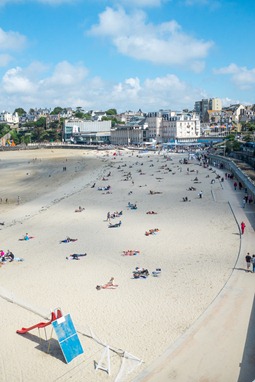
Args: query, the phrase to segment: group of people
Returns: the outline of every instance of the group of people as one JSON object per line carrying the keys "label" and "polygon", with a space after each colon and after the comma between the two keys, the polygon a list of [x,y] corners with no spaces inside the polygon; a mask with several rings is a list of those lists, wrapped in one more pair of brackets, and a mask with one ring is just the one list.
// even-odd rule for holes
{"label": "group of people", "polygon": [[123,215],[123,211],[117,212],[119,211],[117,211],[112,213],[108,212],[107,215],[107,221],[110,222],[110,219],[114,219],[115,217],[119,217]]}
{"label": "group of people", "polygon": [[[251,257],[249,251],[245,257],[246,263],[247,272],[251,272],[254,273],[255,271],[255,257],[254,253]],[[252,265],[252,270],[250,270],[250,269]]]}
{"label": "group of people", "polygon": [[149,276],[149,272],[148,269],[137,267],[136,267],[134,272],[133,270],[133,276],[135,279],[140,278],[147,278]]}
{"label": "group of people", "polygon": [[133,209],[131,210],[136,210],[137,209],[137,205],[132,203],[128,202],[128,208]]}
{"label": "group of people", "polygon": [[2,263],[7,261],[12,262],[14,259],[15,258],[13,253],[8,249],[6,253],[1,249],[0,252],[0,262]]}

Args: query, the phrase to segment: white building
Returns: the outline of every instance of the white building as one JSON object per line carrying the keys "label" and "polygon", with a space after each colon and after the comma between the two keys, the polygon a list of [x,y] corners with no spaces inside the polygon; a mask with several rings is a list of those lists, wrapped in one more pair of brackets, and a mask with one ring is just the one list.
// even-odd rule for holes
{"label": "white building", "polygon": [[64,121],[64,127],[63,138],[65,142],[84,143],[109,143],[110,139],[111,121],[87,121],[79,119],[74,118]]}
{"label": "white building", "polygon": [[148,134],[149,140],[156,140],[157,143],[165,143],[173,141],[186,142],[194,142],[201,136],[200,121],[199,114],[192,112],[161,111],[153,113],[148,113],[146,120],[148,124],[148,128],[149,132]]}
{"label": "white building", "polygon": [[167,143],[165,142],[176,141],[182,143],[187,143],[196,142],[199,137],[200,137],[201,133],[200,124],[200,120],[199,115],[193,112],[188,113],[180,112],[172,112],[163,115],[162,124],[162,142]]}
{"label": "white building", "polygon": [[19,123],[19,117],[17,112],[16,112],[12,114],[8,112],[4,111],[0,114],[0,123],[5,123],[11,125],[18,125]]}

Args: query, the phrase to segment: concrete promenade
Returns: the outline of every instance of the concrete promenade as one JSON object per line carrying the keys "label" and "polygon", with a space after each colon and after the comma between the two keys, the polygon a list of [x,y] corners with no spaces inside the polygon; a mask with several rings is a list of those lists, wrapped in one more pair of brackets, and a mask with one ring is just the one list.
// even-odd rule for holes
{"label": "concrete promenade", "polygon": [[[218,295],[208,308],[190,328],[171,346],[165,352],[162,356],[136,378],[134,382],[166,382],[170,381],[187,382],[251,382],[255,380],[255,311],[254,296],[255,274],[246,272],[246,266],[245,257],[246,253],[255,254],[255,204],[248,204],[242,209],[243,191],[233,191],[233,181],[225,180],[222,184],[222,191],[215,196],[215,202],[228,202],[233,212],[233,217],[237,223],[237,230],[232,234],[240,236],[240,250],[230,278]],[[240,235],[239,225],[242,220],[246,223],[246,229],[244,235]]]}

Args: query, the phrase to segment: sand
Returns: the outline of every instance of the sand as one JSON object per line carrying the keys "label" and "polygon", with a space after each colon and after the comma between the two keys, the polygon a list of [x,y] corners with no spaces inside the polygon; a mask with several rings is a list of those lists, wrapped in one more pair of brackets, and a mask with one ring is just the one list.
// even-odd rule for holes
{"label": "sand", "polygon": [[[1,184],[0,222],[6,223],[0,229],[0,246],[5,251],[9,248],[18,258],[24,258],[23,262],[16,261],[3,265],[0,269],[0,294],[10,299],[14,304],[0,298],[1,320],[1,346],[4,350],[1,357],[0,372],[4,381],[34,381],[36,376],[36,381],[104,381],[115,381],[123,358],[111,351],[111,376],[100,370],[95,373],[94,360],[99,361],[105,348],[87,336],[93,333],[104,343],[115,349],[122,349],[143,360],[142,364],[123,381],[131,381],[194,323],[216,297],[231,275],[239,250],[239,232],[221,183],[216,177],[219,170],[204,168],[193,158],[187,166],[179,163],[187,154],[167,154],[168,158],[162,154],[121,151],[114,157],[113,152],[76,150],[46,149],[32,151],[0,152]],[[37,328],[25,335],[16,335],[16,330],[45,320],[55,307],[60,307],[65,315],[70,312],[85,353],[67,365],[54,335],[51,341],[49,354],[44,331],[40,330],[41,342]],[[151,272],[158,268],[162,270],[159,277],[150,276],[146,279],[133,279],[133,271],[137,266],[146,268]],[[106,219],[108,211],[123,211],[121,218],[112,219],[112,223],[123,221],[120,228],[109,228]],[[97,290],[95,286],[105,284],[113,276],[118,287],[114,289]],[[65,258],[72,253],[84,253],[88,254],[79,261],[69,261]],[[123,250],[134,249],[141,251],[137,256],[121,256]],[[18,240],[27,232],[35,238],[26,242]],[[156,227],[160,231],[155,235],[146,236],[144,232]],[[71,243],[59,243],[68,236],[79,239]],[[129,210],[128,202],[137,204],[137,210]],[[97,190],[110,184],[110,193]],[[74,212],[80,205],[86,209],[78,214]],[[199,198],[198,194],[202,189],[204,198]],[[153,209],[155,215],[145,214]],[[125,181],[130,171],[132,178]],[[193,186],[197,191],[186,191]],[[187,195],[189,202],[181,201]],[[52,334],[48,327],[47,336]],[[150,190],[158,193],[151,195]]]}

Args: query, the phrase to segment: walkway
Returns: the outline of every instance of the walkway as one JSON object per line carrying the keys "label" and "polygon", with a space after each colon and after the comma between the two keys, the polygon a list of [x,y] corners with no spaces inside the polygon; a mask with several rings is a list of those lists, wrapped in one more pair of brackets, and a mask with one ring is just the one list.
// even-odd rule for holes
{"label": "walkway", "polygon": [[246,224],[246,232],[241,238],[240,254],[232,274],[225,287],[201,317],[193,324],[191,328],[172,345],[166,351],[157,361],[136,378],[134,382],[166,382],[170,381],[185,382],[251,382],[255,380],[255,311],[254,296],[255,274],[245,272],[245,256],[247,252],[255,253],[255,240],[254,236],[255,224],[255,204],[247,205],[243,210],[242,205],[243,192],[238,191],[234,192],[231,181],[227,180],[223,184],[221,197],[230,203],[238,224],[243,220]]}

